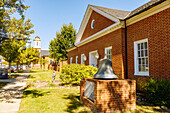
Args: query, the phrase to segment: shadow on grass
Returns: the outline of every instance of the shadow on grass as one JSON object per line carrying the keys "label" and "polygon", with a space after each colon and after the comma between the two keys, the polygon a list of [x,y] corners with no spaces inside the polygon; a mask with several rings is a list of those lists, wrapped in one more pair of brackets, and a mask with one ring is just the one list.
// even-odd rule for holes
{"label": "shadow on grass", "polygon": [[18,74],[14,74],[14,73],[10,75],[9,78],[16,78],[20,75]]}
{"label": "shadow on grass", "polygon": [[158,106],[153,106],[155,105],[148,103],[150,102],[142,101],[136,101],[137,106],[142,107],[140,109],[136,109],[136,113],[143,111],[144,112],[145,111],[146,113],[146,110],[153,110],[155,112],[169,112],[165,109],[161,108]]}
{"label": "shadow on grass", "polygon": [[5,85],[9,83],[10,82],[0,82],[0,88],[4,87]]}
{"label": "shadow on grass", "polygon": [[[75,109],[77,111],[79,107],[83,107],[83,104],[80,103],[80,96],[77,95],[79,94],[75,94],[71,93],[71,94],[64,95],[64,99],[69,99],[70,101],[68,105],[67,104],[67,108],[66,111],[70,113],[75,113]],[[89,113],[89,111],[82,109],[84,110],[82,110],[77,113]]]}
{"label": "shadow on grass", "polygon": [[34,89],[30,89],[32,90],[25,90],[23,93],[23,98],[29,97],[33,98],[37,98],[48,94],[49,93],[51,92],[44,92]]}

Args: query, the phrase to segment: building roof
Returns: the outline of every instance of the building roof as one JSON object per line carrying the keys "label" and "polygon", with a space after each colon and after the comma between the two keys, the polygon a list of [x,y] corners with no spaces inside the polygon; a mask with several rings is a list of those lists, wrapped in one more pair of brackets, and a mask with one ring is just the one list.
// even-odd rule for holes
{"label": "building roof", "polygon": [[121,19],[123,19],[131,12],[127,11],[126,11],[114,9],[102,7],[98,6],[90,5],[88,6],[91,6],[104,12],[116,18]]}
{"label": "building roof", "polygon": [[144,11],[145,10],[152,8],[152,7],[161,3],[167,0],[150,0],[149,2],[145,4],[130,12],[128,11],[119,10],[115,9],[108,8],[92,5],[88,5],[91,6],[104,12],[121,20],[129,18]]}
{"label": "building roof", "polygon": [[41,56],[49,56],[49,50],[41,50],[41,54],[40,52]]}
{"label": "building roof", "polygon": [[128,18],[129,18],[144,11],[145,10],[152,8],[152,7],[161,3],[167,0],[152,0],[147,3],[143,5],[132,11],[131,12],[127,17]]}

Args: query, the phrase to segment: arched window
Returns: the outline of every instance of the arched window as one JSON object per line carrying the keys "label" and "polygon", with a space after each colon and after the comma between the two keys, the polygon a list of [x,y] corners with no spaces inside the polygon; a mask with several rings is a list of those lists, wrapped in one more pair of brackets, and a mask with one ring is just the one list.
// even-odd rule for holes
{"label": "arched window", "polygon": [[95,22],[94,18],[91,23],[91,28],[94,29]]}

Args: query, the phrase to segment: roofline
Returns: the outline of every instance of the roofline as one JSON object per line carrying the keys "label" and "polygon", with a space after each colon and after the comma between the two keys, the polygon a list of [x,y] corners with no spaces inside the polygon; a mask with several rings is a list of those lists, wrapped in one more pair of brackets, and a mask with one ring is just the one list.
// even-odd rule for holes
{"label": "roofline", "polygon": [[[155,6],[160,4],[161,3],[165,1],[168,1],[166,0],[162,0],[160,1],[155,3],[147,7],[136,13],[135,13],[129,17],[128,17],[122,20],[126,20],[131,18],[141,13],[150,9]],[[148,3],[148,2],[147,1],[147,3]],[[140,7],[141,7],[141,6],[140,5]],[[139,8],[139,7],[138,6],[138,8]],[[135,10],[136,10],[136,9],[135,8]],[[131,10],[131,12],[132,12],[132,11]]]}

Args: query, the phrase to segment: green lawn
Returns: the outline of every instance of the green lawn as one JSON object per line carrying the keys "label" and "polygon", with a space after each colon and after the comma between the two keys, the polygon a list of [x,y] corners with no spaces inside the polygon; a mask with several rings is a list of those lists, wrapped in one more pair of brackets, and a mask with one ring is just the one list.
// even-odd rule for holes
{"label": "green lawn", "polygon": [[77,113],[79,112],[83,113],[87,113],[85,112],[91,113],[91,111],[87,108],[82,106],[82,105],[79,101],[79,90],[77,89],[51,89],[29,88],[24,91],[22,101],[21,101],[19,113]]}
{"label": "green lawn", "polygon": [[[28,88],[24,90],[23,97],[20,106],[19,113],[93,113],[86,107],[85,107],[80,103],[79,99],[80,93],[79,95],[80,90],[71,88],[70,89],[58,88],[52,89],[32,88]],[[30,75],[27,81],[27,84],[31,84],[33,81],[34,83],[38,81],[40,82],[44,82],[43,81],[51,83],[52,77],[52,71],[32,70],[30,73]],[[134,111],[129,111],[126,113],[136,113],[159,112],[168,113],[168,111],[160,109],[159,106],[153,106],[145,102],[141,102],[137,101],[136,108],[136,110]],[[57,73],[56,78],[57,79],[59,79],[59,73]]]}
{"label": "green lawn", "polygon": [[[45,71],[39,70],[31,70],[30,73],[30,75],[27,81],[27,83],[35,82],[39,81],[44,82],[51,82],[52,80],[52,74],[53,74],[52,70],[43,70]],[[59,72],[56,72],[56,79],[59,79]]]}

